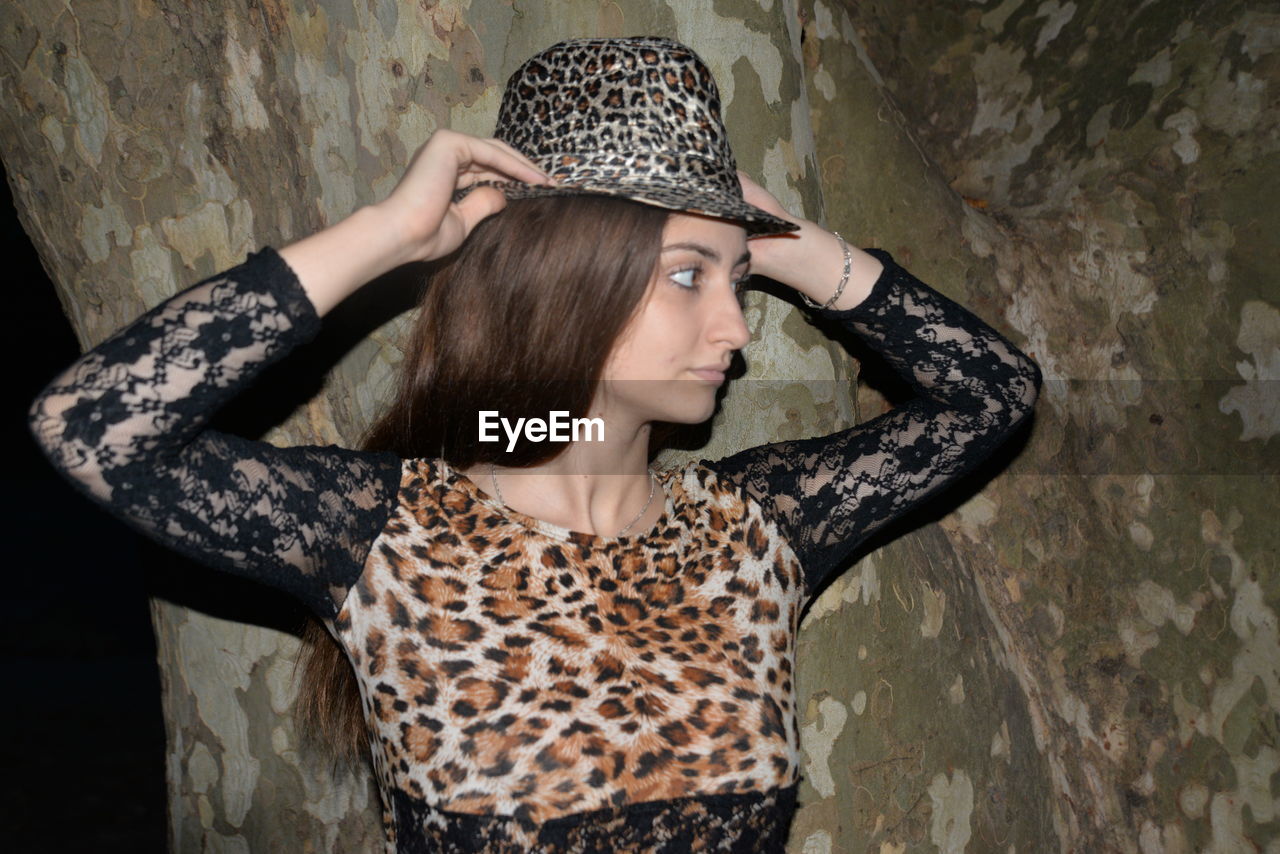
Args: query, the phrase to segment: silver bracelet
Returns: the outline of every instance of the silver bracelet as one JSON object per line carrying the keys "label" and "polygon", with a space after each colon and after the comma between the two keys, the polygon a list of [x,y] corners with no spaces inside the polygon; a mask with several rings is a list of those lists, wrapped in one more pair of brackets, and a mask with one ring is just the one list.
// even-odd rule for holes
{"label": "silver bracelet", "polygon": [[801,298],[811,307],[820,310],[824,310],[833,306],[840,297],[848,282],[851,271],[851,252],[846,242],[838,232],[832,231],[842,248],[844,264],[842,276],[837,288],[827,302],[821,305],[804,294],[800,293]]}

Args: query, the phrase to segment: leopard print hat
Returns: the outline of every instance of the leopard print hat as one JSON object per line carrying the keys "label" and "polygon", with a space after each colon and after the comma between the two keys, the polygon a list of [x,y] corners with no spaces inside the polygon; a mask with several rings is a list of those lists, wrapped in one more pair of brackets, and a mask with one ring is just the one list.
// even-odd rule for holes
{"label": "leopard print hat", "polygon": [[557,180],[557,187],[540,187],[511,182],[485,182],[499,187],[509,199],[591,193],[620,197],[671,210],[701,214],[738,222],[752,235],[792,231],[799,227],[744,202],[721,114],[719,92],[709,69],[691,48],[661,36],[609,39],[581,39],[559,42],[529,59],[508,79],[494,135],[522,152]]}

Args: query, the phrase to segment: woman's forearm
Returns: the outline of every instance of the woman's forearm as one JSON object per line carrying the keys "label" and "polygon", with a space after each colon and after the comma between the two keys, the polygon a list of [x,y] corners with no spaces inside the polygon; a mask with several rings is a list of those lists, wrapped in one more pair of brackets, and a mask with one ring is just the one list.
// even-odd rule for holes
{"label": "woman's forearm", "polygon": [[32,404],[29,424],[53,465],[99,500],[116,502],[118,488],[133,478],[120,472],[168,467],[218,410],[262,370],[314,335],[320,323],[289,269],[274,251],[267,249],[250,257],[245,263],[176,294],[88,352],[50,382]]}
{"label": "woman's forearm", "polygon": [[319,316],[323,317],[345,298],[373,279],[413,259],[411,246],[402,236],[396,221],[377,205],[362,208],[338,223],[282,248],[279,253],[295,274]]}
{"label": "woman's forearm", "polygon": [[1042,380],[1035,362],[977,316],[914,277],[880,249],[871,251],[884,270],[863,302],[851,309],[822,311],[821,316],[846,328],[881,356],[917,395],[870,420],[832,435],[751,448],[715,464],[716,474],[738,484],[766,508],[765,512],[781,526],[804,567],[809,591],[820,590],[829,574],[843,566],[848,553],[866,538],[987,458],[1032,412]]}
{"label": "woman's forearm", "polygon": [[337,224],[283,248],[279,253],[296,275],[320,317],[365,283],[409,261],[439,259],[455,250],[479,222],[506,206],[503,194],[490,186],[476,189],[457,202],[454,194],[476,181],[493,180],[544,183],[550,179],[527,158],[504,143],[476,138],[447,130],[439,130],[418,150],[396,188],[382,202],[361,209]]}
{"label": "woman's forearm", "polygon": [[[791,234],[752,240],[752,272],[762,274],[793,288],[820,305],[825,305],[835,293],[841,280],[844,267],[844,254],[839,241],[833,233],[808,220],[794,220],[801,228]],[[853,246],[849,246],[850,262],[849,277],[838,299],[829,307],[834,310],[848,310],[862,303],[870,293],[883,268],[879,259]],[[762,256],[757,264],[756,256]]]}
{"label": "woman's forearm", "polygon": [[751,273],[768,277],[796,290],[820,306],[837,311],[852,309],[863,302],[871,293],[884,267],[877,258],[852,246],[848,246],[848,277],[844,279],[845,249],[835,234],[811,221],[792,215],[773,196],[740,171],[739,176],[745,200],[767,212],[797,225],[797,230],[783,234],[761,236],[750,240]]}
{"label": "woman's forearm", "polygon": [[875,282],[871,298],[845,314],[835,308],[825,316],[846,326],[875,351],[920,395],[954,414],[965,412],[976,415],[983,425],[974,430],[999,432],[1011,429],[1032,410],[1042,380],[1038,366],[1024,353],[975,314],[929,286],[897,264],[885,250],[872,250],[883,258],[883,280]]}

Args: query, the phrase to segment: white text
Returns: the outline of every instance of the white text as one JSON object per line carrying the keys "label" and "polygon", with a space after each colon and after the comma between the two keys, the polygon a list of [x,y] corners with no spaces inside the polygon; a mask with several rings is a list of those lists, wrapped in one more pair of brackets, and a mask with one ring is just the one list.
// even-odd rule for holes
{"label": "white text", "polygon": [[604,421],[600,418],[569,418],[569,411],[550,411],[547,421],[540,418],[518,418],[513,424],[494,410],[483,410],[478,412],[478,439],[482,442],[496,442],[501,440],[496,431],[500,425],[508,440],[506,449],[508,453],[514,449],[522,433],[527,441],[533,442],[552,441],[575,441],[604,441]]}

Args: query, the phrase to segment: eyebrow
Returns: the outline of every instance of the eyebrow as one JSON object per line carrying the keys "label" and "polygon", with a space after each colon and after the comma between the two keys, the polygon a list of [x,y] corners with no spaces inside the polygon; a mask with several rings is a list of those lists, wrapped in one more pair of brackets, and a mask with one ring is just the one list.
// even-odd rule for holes
{"label": "eyebrow", "polygon": [[[714,263],[718,263],[721,259],[720,254],[712,248],[696,242],[682,242],[667,245],[662,248],[662,253],[680,250],[689,250],[698,253]],[[750,250],[746,250],[733,266],[737,267],[749,262],[751,258]]]}

